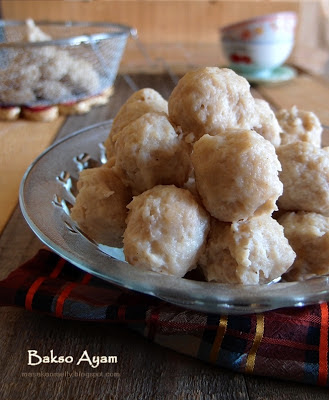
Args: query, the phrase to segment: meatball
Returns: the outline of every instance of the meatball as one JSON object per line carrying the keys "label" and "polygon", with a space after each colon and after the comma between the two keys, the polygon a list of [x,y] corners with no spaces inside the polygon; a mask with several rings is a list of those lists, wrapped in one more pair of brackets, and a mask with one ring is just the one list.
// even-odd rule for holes
{"label": "meatball", "polygon": [[288,110],[286,109],[279,110],[276,114],[278,121],[282,131],[281,134],[281,143],[282,145],[298,141],[302,141],[311,143],[317,147],[321,147],[322,126],[317,116],[312,112],[300,110],[295,106]]}
{"label": "meatball", "polygon": [[87,95],[93,95],[97,94],[100,89],[100,80],[99,76],[97,72],[92,65],[92,64],[85,60],[76,58],[72,58],[70,62],[69,62],[67,74],[63,78],[64,83],[72,86],[72,91],[80,96],[82,94]]}
{"label": "meatball", "polygon": [[270,141],[274,146],[274,147],[278,147],[281,143],[281,139],[280,135],[281,129],[278,122],[276,117],[268,102],[262,99],[255,99],[256,111],[258,114],[259,121],[258,125],[253,128],[266,139]]}
{"label": "meatball", "polygon": [[57,81],[61,80],[68,72],[70,67],[73,62],[73,60],[70,56],[68,51],[62,50],[57,50],[53,57],[46,63],[40,66],[40,70],[42,75],[42,79],[46,80]]}
{"label": "meatball", "polygon": [[145,88],[136,92],[123,104],[113,121],[110,134],[105,142],[105,146],[107,150],[107,154],[109,158],[115,154],[115,144],[121,132],[126,126],[140,117],[144,114],[150,112],[161,112],[168,113],[168,106],[167,102],[155,89]]}
{"label": "meatball", "polygon": [[246,79],[238,75],[234,71],[225,68],[221,69],[216,67],[205,67],[187,73],[181,78],[171,94],[168,101],[169,117],[173,124],[181,129],[187,141],[193,142],[197,140],[206,133],[211,134],[215,131],[224,131],[230,128],[245,128],[250,129],[258,124],[258,118],[255,112],[255,102],[253,97],[250,92],[250,86]]}
{"label": "meatball", "polygon": [[35,22],[31,19],[30,18],[26,20],[26,30],[25,39],[29,42],[34,42],[47,41],[52,39],[51,36],[42,31],[39,27],[35,25]]}
{"label": "meatball", "polygon": [[329,216],[329,152],[324,149],[319,148],[310,143],[304,142],[295,142],[280,147],[276,150],[282,166],[282,171],[280,174],[280,179],[283,184],[283,195],[279,198],[278,203],[280,209],[295,211],[300,210],[319,213]]}
{"label": "meatball", "polygon": [[76,221],[82,231],[99,243],[115,247],[122,247],[122,237],[126,226],[125,221],[128,211],[126,207],[132,197],[130,192],[123,184],[115,173],[113,169],[105,165],[97,168],[88,169],[81,171],[78,182],[78,193],[75,204],[71,211],[71,218]]}
{"label": "meatball", "polygon": [[36,99],[36,97],[33,91],[30,87],[24,87],[26,88],[18,89],[11,89],[3,90],[0,94],[0,102],[7,105],[9,104],[16,105],[27,105],[33,103]]}
{"label": "meatball", "polygon": [[278,176],[278,172],[281,168],[273,145],[253,130],[229,130],[215,136],[205,135],[194,144],[193,151],[191,156],[195,174],[197,188],[204,205],[211,215],[221,221],[230,222],[248,218],[254,214],[271,213],[277,209],[276,201],[282,193],[283,188]]}
{"label": "meatball", "polygon": [[16,89],[23,90],[30,89],[32,90],[34,86],[38,83],[40,78],[40,74],[39,67],[31,62],[27,65],[17,64],[14,61],[10,66],[5,72],[6,76],[6,81],[11,84],[11,89]]}
{"label": "meatball", "polygon": [[45,100],[56,102],[62,101],[65,99],[69,98],[71,94],[70,90],[62,83],[58,81],[54,80],[42,80],[37,86],[36,84],[35,92],[37,96]]}
{"label": "meatball", "polygon": [[132,188],[133,194],[138,194],[159,184],[174,184],[181,187],[188,178],[191,163],[190,162],[188,146],[176,133],[174,129],[169,122],[166,114],[154,113],[147,113],[125,127],[118,139],[116,145],[116,159],[115,166],[124,183],[128,186]]}
{"label": "meatball", "polygon": [[269,215],[256,216],[244,221],[240,221],[230,224],[213,219],[205,253],[202,255],[200,263],[207,281],[214,281],[222,283],[239,284],[264,284],[280,277],[292,264],[295,258],[295,254],[283,232],[283,227]]}
{"label": "meatball", "polygon": [[126,259],[129,263],[141,269],[182,277],[190,270],[195,268],[204,246],[209,227],[209,217],[206,211],[201,207],[188,190],[179,188],[172,185],[167,186],[159,185],[133,198],[132,202],[128,206],[129,210],[126,230],[124,234],[124,251]]}
{"label": "meatball", "polygon": [[284,228],[284,232],[290,244],[296,253],[296,259],[292,267],[284,276],[288,281],[305,280],[315,276],[329,273],[329,218],[317,213],[311,213],[300,211],[298,212],[287,212],[280,217],[278,221]]}

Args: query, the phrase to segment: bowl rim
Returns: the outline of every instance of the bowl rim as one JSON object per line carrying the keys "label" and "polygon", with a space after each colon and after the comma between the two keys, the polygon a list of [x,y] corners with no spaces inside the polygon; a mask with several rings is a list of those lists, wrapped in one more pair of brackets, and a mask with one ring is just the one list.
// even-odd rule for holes
{"label": "bowl rim", "polygon": [[264,46],[283,45],[294,44],[296,39],[292,38],[291,38],[283,40],[276,40],[276,39],[264,41],[257,41],[238,39],[234,39],[226,37],[222,37],[221,40],[222,44],[229,45],[233,45],[254,46]]}
{"label": "bowl rim", "polygon": [[[137,35],[136,29],[124,24],[102,22],[64,21],[34,20],[36,26],[49,26],[53,25],[65,28],[74,27],[95,27],[104,28],[104,32],[72,36],[67,38],[46,40],[45,41],[33,42],[22,41],[16,42],[0,42],[0,48],[19,48],[64,45],[77,46],[83,43],[90,43],[121,36],[133,36]],[[13,27],[18,26],[22,26],[26,24],[26,20],[8,20],[0,19],[0,29],[9,26]],[[115,28],[115,30],[111,32],[106,32],[105,28]]]}
{"label": "bowl rim", "polygon": [[279,11],[281,12],[277,12],[261,15],[254,17],[250,18],[221,27],[220,30],[221,33],[225,33],[235,29],[239,29],[245,25],[253,24],[254,23],[266,21],[270,21],[274,20],[278,18],[286,17],[293,18],[296,22],[297,20],[297,13],[294,11]]}

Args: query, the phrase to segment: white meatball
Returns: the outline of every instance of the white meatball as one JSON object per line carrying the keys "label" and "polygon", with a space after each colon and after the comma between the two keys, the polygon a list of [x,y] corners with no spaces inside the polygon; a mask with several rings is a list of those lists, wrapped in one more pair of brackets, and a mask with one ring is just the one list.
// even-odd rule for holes
{"label": "white meatball", "polygon": [[275,113],[282,131],[281,134],[281,144],[283,145],[298,141],[302,141],[310,143],[317,147],[321,147],[322,131],[322,126],[317,116],[313,112],[301,110],[294,106],[290,109],[282,109]]}
{"label": "white meatball", "polygon": [[281,129],[276,117],[268,102],[262,99],[255,99],[256,109],[257,115],[258,113],[259,122],[254,129],[266,139],[270,141],[274,146],[274,147],[278,147],[281,143],[281,139],[280,135]]}
{"label": "white meatball", "polygon": [[99,76],[97,72],[90,63],[82,59],[78,59],[72,58],[72,59],[68,67],[68,71],[66,75],[63,79],[63,82],[67,84],[72,86],[72,91],[77,94],[96,95],[100,89],[100,81]]}
{"label": "white meatball", "polygon": [[284,228],[284,232],[290,244],[296,253],[296,259],[292,267],[285,276],[288,281],[305,280],[318,275],[329,274],[329,218],[319,214],[300,211],[298,212],[288,212],[279,217],[278,221]]}
{"label": "white meatball", "polygon": [[149,112],[161,112],[168,113],[168,103],[158,92],[150,88],[145,88],[136,92],[128,98],[128,99],[122,106],[113,121],[110,133],[105,142],[105,145],[107,152],[109,158],[115,154],[115,144],[123,129],[132,122],[136,120],[143,115]]}
{"label": "white meatball", "polygon": [[205,276],[208,281],[214,281],[222,283],[239,284],[260,284],[267,283],[279,277],[289,269],[295,258],[295,254],[284,235],[283,229],[281,225],[269,215],[256,216],[245,221],[241,221],[230,224],[222,222],[213,219],[205,253],[201,258],[201,265]]}
{"label": "white meatball", "polygon": [[319,148],[308,142],[294,142],[277,148],[277,153],[282,166],[282,171],[279,175],[284,187],[282,196],[279,198],[278,203],[280,209],[295,211],[300,210],[319,213],[329,216],[329,151]]}
{"label": "white meatball", "polygon": [[36,42],[47,41],[51,40],[51,36],[42,31],[38,26],[36,26],[34,21],[30,18],[26,20],[26,28],[25,39],[29,42]]}
{"label": "white meatball", "polygon": [[178,186],[182,186],[188,177],[190,169],[190,163],[188,147],[186,143],[177,135],[174,129],[169,122],[166,114],[154,113],[146,113],[136,120],[124,128],[116,143],[116,160],[115,165],[124,183],[131,188],[134,194],[138,194],[159,184],[174,184]]}
{"label": "white meatball", "polygon": [[43,80],[50,80],[54,81],[54,80],[58,81],[62,79],[68,72],[70,67],[73,62],[73,60],[70,56],[68,51],[61,50],[57,50],[53,57],[46,63],[40,66],[40,70]]}
{"label": "white meatball", "polygon": [[192,159],[198,191],[206,208],[212,216],[222,221],[231,222],[248,218],[254,214],[271,213],[277,209],[276,201],[282,193],[283,188],[278,176],[278,172],[281,168],[273,145],[254,131],[248,130],[230,130],[215,136],[205,135],[194,144]]}
{"label": "white meatball", "polygon": [[211,134],[215,131],[224,131],[231,128],[243,128],[252,129],[258,122],[258,118],[255,112],[255,102],[250,92],[250,86],[246,79],[238,75],[230,69],[213,67],[207,67],[191,71],[185,74],[180,80],[168,99],[169,118],[176,126],[180,127],[188,142],[193,142],[197,140],[205,133]]}
{"label": "white meatball", "polygon": [[34,93],[30,87],[25,87],[27,88],[17,89],[9,89],[5,90],[0,93],[0,99],[1,103],[8,105],[27,105],[33,103],[36,99],[36,97]]}
{"label": "white meatball", "polygon": [[36,86],[35,91],[38,97],[42,98],[42,99],[51,101],[55,103],[55,102],[59,102],[64,100],[70,97],[71,93],[69,89],[62,83],[57,81],[47,80],[43,80],[45,81],[42,81]]}
{"label": "white meatball", "polygon": [[129,211],[127,221],[127,228],[124,234],[124,253],[128,262],[138,268],[177,276],[182,277],[190,270],[195,268],[204,246],[209,227],[209,217],[206,211],[201,207],[188,190],[178,188],[172,185],[167,186],[159,185],[133,198],[132,202],[128,205]]}
{"label": "white meatball", "polygon": [[75,204],[71,211],[71,218],[76,221],[82,231],[99,243],[112,246],[121,247],[123,234],[126,227],[125,221],[127,214],[126,206],[130,202],[132,197],[130,192],[123,184],[113,170],[106,165],[101,167],[83,170],[80,174],[78,182],[78,193]]}
{"label": "white meatball", "polygon": [[24,90],[29,89],[33,90],[34,85],[39,81],[41,75],[38,66],[32,63],[24,65],[13,62],[13,63],[9,65],[7,69],[2,71],[1,78],[1,85],[6,89],[13,90],[11,89]]}

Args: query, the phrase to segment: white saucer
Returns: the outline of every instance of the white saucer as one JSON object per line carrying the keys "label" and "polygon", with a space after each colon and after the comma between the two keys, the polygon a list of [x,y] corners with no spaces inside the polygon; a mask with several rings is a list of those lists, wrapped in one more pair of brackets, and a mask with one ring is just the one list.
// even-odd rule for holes
{"label": "white saucer", "polygon": [[269,75],[265,77],[254,76],[254,75],[241,72],[242,71],[236,72],[240,75],[246,78],[250,83],[255,84],[277,84],[289,81],[296,77],[297,76],[297,72],[294,68],[287,65],[283,65],[273,70],[270,75]]}

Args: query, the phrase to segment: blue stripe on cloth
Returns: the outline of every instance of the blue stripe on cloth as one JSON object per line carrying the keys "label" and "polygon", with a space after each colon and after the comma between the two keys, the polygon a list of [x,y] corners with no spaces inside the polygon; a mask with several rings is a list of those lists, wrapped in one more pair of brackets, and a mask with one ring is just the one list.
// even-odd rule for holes
{"label": "blue stripe on cloth", "polygon": [[229,349],[228,350],[222,347],[219,353],[219,357],[217,358],[216,365],[221,366],[219,367],[229,368],[235,371],[240,372],[242,371],[242,366],[244,366],[246,362],[247,355],[246,353],[233,351]]}
{"label": "blue stripe on cloth", "polygon": [[307,331],[306,342],[308,344],[317,346],[317,350],[305,350],[305,354],[304,377],[304,382],[310,384],[316,384],[317,382],[319,371],[319,349],[318,351],[320,332],[320,327],[309,326]]}
{"label": "blue stripe on cloth", "polygon": [[207,321],[205,329],[203,333],[197,357],[205,361],[209,362],[210,358],[210,353],[216,336],[217,330],[218,324],[219,326],[220,317],[219,315],[215,315],[211,314],[207,316]]}

